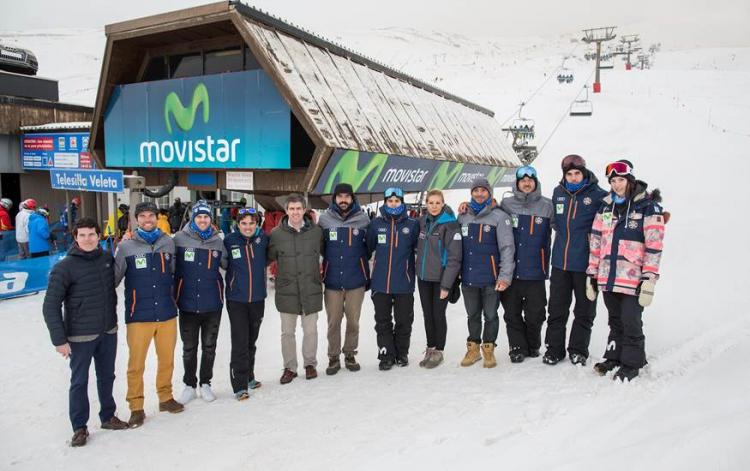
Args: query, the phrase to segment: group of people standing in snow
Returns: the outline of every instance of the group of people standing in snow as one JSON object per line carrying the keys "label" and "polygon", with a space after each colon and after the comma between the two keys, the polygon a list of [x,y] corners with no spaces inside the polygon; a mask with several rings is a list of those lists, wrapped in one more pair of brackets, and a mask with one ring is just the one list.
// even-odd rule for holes
{"label": "group of people standing in snow", "polygon": [[[482,177],[473,181],[469,201],[460,205],[456,216],[438,189],[426,193],[426,213],[418,219],[409,217],[402,188],[387,188],[379,215],[371,219],[361,208],[350,183],[336,185],[330,206],[315,223],[306,211],[304,198],[296,194],[288,196],[285,216],[269,236],[262,231],[260,214],[253,208],[240,209],[236,217],[237,229],[223,239],[212,224],[212,208],[199,202],[193,206],[188,224],[171,238],[156,227],[158,209],[150,202],[135,207],[136,229],[121,242],[114,257],[88,241],[101,233],[95,221],[83,217],[74,228],[75,246],[52,271],[43,310],[53,345],[71,362],[70,417],[74,432],[72,446],[86,444],[89,407],[86,392],[90,362],[95,361],[103,429],[124,429],[145,423],[143,377],[149,344],[155,343],[158,361],[156,384],[160,411],[179,412],[198,394],[209,403],[217,398],[211,388],[217,339],[225,303],[231,327],[230,379],[236,400],[248,399],[250,391],[262,385],[254,376],[255,345],[264,315],[267,264],[276,261],[275,304],[281,318],[282,384],[289,384],[299,374],[295,330],[299,322],[303,329],[302,360],[306,379],[317,378],[318,312],[327,309],[328,375],[336,375],[343,367],[358,372],[359,319],[367,290],[372,294],[380,371],[408,366],[414,310],[414,290],[419,289],[427,343],[420,367],[435,368],[443,362],[447,333],[446,308],[463,295],[468,324],[467,351],[460,364],[466,368],[482,360],[484,368],[496,367],[495,351],[499,328],[498,306],[503,305],[511,363],[541,355],[541,329],[548,311],[544,363],[554,366],[568,355],[573,364],[586,365],[598,291],[602,292],[609,314],[610,333],[604,359],[593,367],[600,375],[616,369],[615,379],[631,380],[646,363],[641,314],[651,301],[658,276],[665,222],[657,189],[649,194],[645,183],[635,178],[632,163],[621,159],[605,167],[611,190],[603,190],[581,156],[571,154],[562,160],[563,177],[550,199],[543,196],[535,168],[528,166],[518,168],[512,195],[496,203],[490,183]],[[117,326],[115,287],[123,281],[129,361],[127,375],[130,418],[127,423],[117,419],[112,394]],[[172,394],[173,359],[178,329],[183,343],[184,389],[178,402]],[[572,296],[576,296],[570,337],[566,332]],[[549,310],[545,282],[550,279]]]}

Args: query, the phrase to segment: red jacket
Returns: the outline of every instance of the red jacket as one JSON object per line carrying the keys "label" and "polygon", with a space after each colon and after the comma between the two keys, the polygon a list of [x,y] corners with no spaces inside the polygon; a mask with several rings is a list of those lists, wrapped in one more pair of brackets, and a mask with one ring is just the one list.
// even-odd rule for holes
{"label": "red jacket", "polygon": [[14,229],[10,216],[8,212],[4,207],[0,206],[0,231],[5,231]]}

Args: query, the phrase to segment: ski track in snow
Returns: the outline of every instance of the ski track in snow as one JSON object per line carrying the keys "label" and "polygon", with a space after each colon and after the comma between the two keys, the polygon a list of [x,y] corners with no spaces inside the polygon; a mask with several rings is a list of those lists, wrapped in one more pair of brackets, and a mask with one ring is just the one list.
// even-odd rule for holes
{"label": "ski track in snow", "polygon": [[[674,215],[667,227],[662,273],[654,304],[643,313],[649,365],[633,383],[623,384],[595,375],[591,368],[604,350],[608,330],[606,310],[600,300],[586,368],[565,362],[550,368],[538,358],[510,365],[502,313],[495,370],[457,366],[464,352],[466,324],[462,301],[448,308],[448,339],[444,364],[435,370],[419,369],[425,334],[417,295],[409,367],[378,372],[372,306],[368,298],[363,305],[359,354],[362,371],[325,377],[326,356],[325,315],[319,320],[318,379],[281,386],[280,328],[271,288],[258,344],[256,371],[264,385],[242,404],[232,399],[228,368],[230,344],[228,316],[222,318],[213,385],[219,399],[211,405],[195,399],[179,416],[159,413],[154,389],[155,355],[151,350],[145,376],[147,422],[141,429],[121,432],[99,430],[95,381],[89,382],[91,443],[81,450],[66,446],[71,433],[67,416],[68,366],[52,349],[40,312],[43,294],[0,303],[0,354],[5,360],[0,381],[3,427],[0,433],[0,469],[70,469],[75,466],[105,469],[238,469],[454,469],[485,465],[533,470],[630,469],[750,469],[750,402],[749,343],[747,218],[735,210],[750,203],[745,187],[750,175],[747,164],[750,129],[750,48],[711,48],[658,52],[653,70],[624,72],[618,59],[615,70],[602,72],[603,94],[591,95],[595,115],[589,119],[565,118],[534,165],[539,169],[543,193],[548,196],[560,177],[559,159],[571,151],[582,154],[599,177],[606,162],[624,156],[634,161],[637,175],[664,192],[665,206]],[[437,86],[495,110],[501,123],[522,100],[532,97],[523,113],[537,122],[538,143],[545,142],[566,107],[576,97],[594,65],[580,58],[586,48],[565,38],[476,38],[389,28],[367,33],[350,33],[339,41],[376,58],[383,57],[418,77],[438,78]],[[5,34],[4,41],[34,50],[40,60],[40,75],[61,79],[61,99],[93,105],[104,43],[102,30],[61,30]],[[125,326],[120,325],[115,390],[119,418],[127,419]],[[576,77],[572,85],[561,85],[551,76],[572,49],[578,57],[565,61]],[[173,380],[175,396],[181,392],[181,345],[178,340]],[[467,198],[467,191],[447,193],[451,206]],[[717,188],[708,185],[718,176]]]}

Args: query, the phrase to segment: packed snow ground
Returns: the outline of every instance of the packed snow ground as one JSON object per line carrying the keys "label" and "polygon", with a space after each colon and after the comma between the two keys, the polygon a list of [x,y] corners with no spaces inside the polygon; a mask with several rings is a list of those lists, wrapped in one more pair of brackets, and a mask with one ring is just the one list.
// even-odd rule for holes
{"label": "packed snow ground", "polygon": [[[536,358],[511,366],[502,323],[497,352],[500,365],[492,370],[459,367],[466,335],[463,301],[449,307],[446,364],[429,371],[417,367],[425,336],[417,297],[409,368],[378,372],[372,304],[366,299],[362,314],[359,359],[364,369],[326,377],[325,314],[319,319],[319,379],[281,386],[280,327],[271,289],[258,345],[256,375],[265,385],[242,404],[233,400],[228,374],[230,343],[228,317],[223,316],[213,386],[220,399],[210,405],[197,399],[180,415],[159,414],[154,385],[155,355],[150,356],[146,376],[146,424],[138,430],[115,432],[99,430],[95,381],[90,382],[92,410],[90,445],[73,450],[65,444],[71,433],[67,416],[68,364],[53,351],[41,315],[42,294],[0,303],[0,355],[5,361],[0,382],[2,413],[0,467],[7,469],[248,469],[459,469],[481,465],[530,470],[571,469],[750,469],[750,371],[747,367],[750,350],[748,222],[744,212],[750,202],[745,186],[750,177],[746,150],[750,144],[750,48],[673,50],[658,53],[652,70],[626,72],[618,59],[615,70],[603,71],[603,94],[593,96],[594,117],[565,119],[546,141],[594,66],[580,59],[584,49],[565,38],[543,39],[468,38],[404,30],[383,30],[345,37],[346,43],[424,78],[497,111],[501,123],[520,101],[532,96],[524,114],[536,120],[540,144],[548,142],[536,164],[547,196],[560,177],[559,158],[573,151],[584,156],[599,177],[606,162],[622,157],[633,160],[638,177],[663,190],[665,208],[674,215],[667,228],[661,278],[653,305],[643,314],[649,365],[632,384],[619,384],[566,362],[551,368]],[[77,69],[45,66],[45,59],[57,64],[103,51],[100,31],[64,31],[62,39],[29,34],[19,38],[40,56],[40,74],[61,78],[62,99],[92,104],[99,71],[98,59],[84,60]],[[130,416],[125,403],[127,347],[121,324],[115,393],[121,419]],[[591,342],[592,363],[602,354],[607,334],[606,310],[600,302]],[[566,61],[577,77],[572,85],[560,85],[550,76],[570,51],[580,58]],[[181,390],[181,345],[178,341],[174,379],[175,395]],[[449,194],[452,205],[468,197],[468,191]]]}

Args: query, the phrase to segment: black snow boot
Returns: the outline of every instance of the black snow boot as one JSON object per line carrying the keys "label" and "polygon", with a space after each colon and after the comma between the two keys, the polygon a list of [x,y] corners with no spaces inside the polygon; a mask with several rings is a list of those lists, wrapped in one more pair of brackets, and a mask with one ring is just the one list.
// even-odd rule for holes
{"label": "black snow boot", "polygon": [[544,364],[551,365],[556,365],[562,359],[557,357],[556,357],[546,352],[542,359]]}
{"label": "black snow boot", "polygon": [[400,367],[404,367],[408,366],[409,363],[408,356],[404,355],[398,355],[396,359],[396,364]]}
{"label": "black snow boot", "polygon": [[520,363],[524,361],[525,357],[525,355],[521,352],[520,348],[513,348],[509,353],[509,355],[511,363]]}
{"label": "black snow boot", "polygon": [[390,358],[385,358],[380,361],[379,366],[379,370],[384,371],[390,370],[394,365],[394,359]]}
{"label": "black snow boot", "polygon": [[613,380],[619,380],[623,382],[631,382],[634,378],[638,376],[639,372],[637,368],[628,367],[623,365],[618,370],[613,376]]}
{"label": "black snow boot", "polygon": [[611,359],[608,359],[603,362],[595,363],[594,368],[595,372],[601,376],[606,375],[610,371],[616,368],[620,365],[619,361]]}
{"label": "black snow boot", "polygon": [[570,356],[570,360],[573,365],[578,365],[585,366],[586,364],[587,359],[588,358],[583,355],[575,353],[571,353]]}

